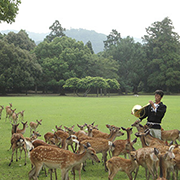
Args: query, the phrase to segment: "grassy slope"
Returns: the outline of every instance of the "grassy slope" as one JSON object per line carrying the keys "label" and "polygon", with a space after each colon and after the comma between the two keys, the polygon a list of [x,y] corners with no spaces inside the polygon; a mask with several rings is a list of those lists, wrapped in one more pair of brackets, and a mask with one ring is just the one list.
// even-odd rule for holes
{"label": "grassy slope", "polygon": [[[136,104],[144,105],[148,103],[149,100],[154,100],[154,95],[150,96],[138,96],[140,97],[129,96],[89,98],[70,97],[48,96],[50,97],[42,96],[16,97],[0,97],[0,104],[5,106],[12,102],[13,108],[17,108],[16,112],[23,110],[25,110],[25,121],[31,122],[32,121],[43,119],[42,126],[37,127],[42,136],[40,139],[43,139],[43,136],[47,131],[51,132],[52,129],[55,129],[55,125],[71,126],[75,124],[75,130],[78,130],[77,123],[82,124],[86,123],[89,124],[95,121],[95,126],[97,123],[100,130],[108,133],[108,130],[105,126],[105,124],[113,124],[119,126],[129,127],[137,119],[130,114],[132,107]],[[1,168],[0,175],[0,180],[4,180],[19,179],[23,180],[28,179],[28,173],[31,168],[29,159],[27,157],[27,165],[24,167],[24,153],[22,153],[22,159],[16,163],[14,155],[14,161],[10,167],[8,165],[10,161],[11,151],[6,151],[10,148],[11,127],[9,120],[5,121],[5,112],[4,110],[0,124],[0,133],[1,137],[0,144],[0,164]],[[180,111],[179,101],[180,103],[180,96],[164,96],[163,101],[168,107],[167,112],[163,120],[162,126],[165,130],[179,128],[179,120],[178,116]],[[104,180],[108,178],[108,173],[104,171],[104,167],[100,164],[91,165],[91,161],[88,161],[88,165],[86,167],[86,172],[82,172],[82,179],[91,180],[95,180],[100,179]],[[114,179],[127,179],[126,173],[119,172]],[[138,179],[145,179],[144,174],[145,174],[144,169],[140,168],[140,171],[138,175]],[[41,172],[39,179],[50,179]],[[29,127],[25,133],[25,137],[29,137]],[[135,146],[137,148],[141,147],[139,139]],[[60,179],[60,170],[58,170],[58,179]],[[125,139],[126,136],[118,138],[119,139]],[[138,130],[133,129],[133,134]],[[98,155],[100,159],[102,155]],[[132,139],[135,137],[132,134]],[[143,125],[146,121],[144,119]]]}

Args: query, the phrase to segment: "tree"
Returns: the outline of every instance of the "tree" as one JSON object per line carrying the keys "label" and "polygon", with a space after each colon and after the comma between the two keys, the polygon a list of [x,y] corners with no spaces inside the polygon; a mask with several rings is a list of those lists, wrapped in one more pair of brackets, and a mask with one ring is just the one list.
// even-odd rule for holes
{"label": "tree", "polygon": [[105,58],[107,57],[103,57],[103,55],[99,55],[93,54],[94,55],[90,56],[90,60],[87,62],[89,63],[86,70],[87,75],[90,76],[108,78],[114,78],[118,79],[118,70],[119,66],[117,62],[117,61],[114,60],[112,56]]}
{"label": "tree", "polygon": [[112,32],[107,36],[107,40],[105,42],[104,40],[104,45],[105,49],[111,48],[110,47],[118,44],[121,40],[122,39],[120,33],[118,33],[118,31],[114,29],[112,29]]}
{"label": "tree", "polygon": [[2,2],[1,0],[0,9],[0,24],[2,21],[5,22],[10,23],[15,22],[15,19],[17,14],[19,10],[18,6],[21,4],[21,0],[3,0]]}
{"label": "tree", "polygon": [[46,36],[47,40],[51,42],[55,37],[61,37],[66,35],[62,32],[66,30],[66,29],[62,27],[58,20],[57,20],[53,23],[54,24],[50,26],[49,29],[51,30],[50,34]]}
{"label": "tree", "polygon": [[28,34],[24,31],[26,30],[20,30],[17,34],[13,32],[9,32],[4,38],[4,40],[8,42],[9,44],[13,43],[16,47],[18,46],[22,49],[29,50],[27,51],[33,50],[36,45],[34,41],[28,37]]}
{"label": "tree", "polygon": [[109,96],[110,94],[110,90],[113,89],[119,89],[120,87],[120,86],[119,82],[115,79],[106,79],[107,82],[109,86],[107,89],[108,89]]}
{"label": "tree", "polygon": [[72,77],[74,78],[67,79],[63,87],[64,88],[68,88],[73,89],[73,93],[75,94],[76,93],[77,95],[78,91],[77,93],[78,87],[77,85],[80,79],[76,77]]}
{"label": "tree", "polygon": [[133,38],[129,37],[123,38],[117,44],[109,46],[109,48],[105,50],[104,55],[106,57],[113,57],[117,64],[118,72],[117,71],[118,78],[116,78],[121,85],[121,91],[125,92],[127,94],[128,92],[132,92],[137,93],[137,89],[139,85],[139,84],[143,79],[145,71],[145,54],[143,48],[143,46],[139,43],[135,43]]}
{"label": "tree", "polygon": [[[59,80],[63,80],[65,81],[70,78],[74,77],[81,78],[86,76],[86,70],[88,65],[89,57],[91,54],[89,48],[79,41],[77,43],[74,39],[64,36],[62,37],[57,37],[51,42],[46,41],[46,40],[38,45],[34,50],[36,54],[38,61],[41,65],[43,69],[43,74],[41,84],[45,89],[46,91],[47,87],[52,87],[52,84],[54,88],[59,86],[55,86],[54,81],[55,80],[59,83]],[[63,90],[62,86],[59,90]],[[53,83],[51,82],[53,79]]]}
{"label": "tree", "polygon": [[145,44],[144,43],[145,52],[146,50],[147,60],[148,64],[147,65],[148,74],[147,79],[147,85],[150,89],[154,90],[158,88],[165,89],[169,93],[170,89],[176,86],[179,87],[180,83],[180,39],[179,35],[175,32],[172,30],[174,29],[172,21],[167,17],[160,22],[154,22],[151,26],[146,29],[147,35],[145,35],[143,39]]}
{"label": "tree", "polygon": [[93,50],[91,41],[88,41],[86,44],[86,45],[90,50],[93,55],[94,53],[94,51]]}
{"label": "tree", "polygon": [[28,88],[34,86],[39,76],[39,75],[42,71],[41,66],[37,63],[35,55],[26,50],[20,49],[19,47],[15,47],[14,44],[9,44],[5,41],[0,40],[0,89],[3,94],[5,94],[8,89],[12,90],[16,90],[20,91],[22,89],[26,90],[26,93]]}

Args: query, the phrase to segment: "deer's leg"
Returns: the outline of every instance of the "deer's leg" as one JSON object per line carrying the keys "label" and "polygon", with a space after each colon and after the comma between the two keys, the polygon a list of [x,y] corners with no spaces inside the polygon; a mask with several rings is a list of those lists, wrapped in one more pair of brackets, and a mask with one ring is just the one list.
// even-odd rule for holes
{"label": "deer's leg", "polygon": [[102,152],[104,161],[105,170],[107,173],[108,170],[106,165],[107,157],[107,152]]}
{"label": "deer's leg", "polygon": [[12,147],[12,153],[11,160],[9,164],[9,167],[13,161],[13,157],[15,149],[14,144]]}
{"label": "deer's leg", "polygon": [[24,147],[25,159],[25,164],[23,165],[26,165],[26,156],[27,154],[26,147]]}
{"label": "deer's leg", "polygon": [[18,161],[18,157],[17,153],[18,149],[16,147],[16,163]]}
{"label": "deer's leg", "polygon": [[31,180],[31,179],[34,175],[36,171],[35,165],[29,172],[28,174],[29,178],[29,180]]}
{"label": "deer's leg", "polygon": [[57,173],[56,169],[54,169],[55,175],[55,179],[57,180]]}
{"label": "deer's leg", "polygon": [[36,180],[37,180],[37,178],[41,169],[42,169],[43,163],[39,162],[41,163],[36,164],[35,166],[35,170],[34,177],[32,177]]}
{"label": "deer's leg", "polygon": [[137,167],[135,173],[134,180],[136,179],[139,169],[139,167]]}

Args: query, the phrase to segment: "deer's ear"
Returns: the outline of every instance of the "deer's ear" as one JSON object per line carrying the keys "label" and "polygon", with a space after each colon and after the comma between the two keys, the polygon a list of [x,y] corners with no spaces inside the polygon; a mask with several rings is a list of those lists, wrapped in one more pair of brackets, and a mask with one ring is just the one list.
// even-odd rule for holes
{"label": "deer's ear", "polygon": [[121,126],[122,130],[126,130],[126,128],[122,127]]}

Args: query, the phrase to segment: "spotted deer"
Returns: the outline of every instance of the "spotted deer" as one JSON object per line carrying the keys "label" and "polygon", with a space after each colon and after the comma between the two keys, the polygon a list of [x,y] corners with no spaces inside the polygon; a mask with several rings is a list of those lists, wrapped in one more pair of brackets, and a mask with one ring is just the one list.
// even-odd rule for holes
{"label": "spotted deer", "polygon": [[34,149],[30,152],[30,160],[34,167],[32,169],[29,173],[29,180],[33,179],[37,179],[37,177],[43,165],[51,169],[61,168],[61,179],[64,180],[68,179],[68,171],[76,165],[81,163],[85,161],[85,160],[89,158],[97,162],[101,162],[100,161],[97,156],[95,151],[92,147],[91,148],[89,143],[88,142],[87,146],[84,146],[84,150],[82,153],[78,154],[76,154],[68,150],[61,149],[48,146],[40,146]]}
{"label": "spotted deer", "polygon": [[108,180],[113,180],[115,175],[116,175],[118,171],[122,171],[126,173],[128,175],[129,179],[130,180],[134,179],[133,178],[132,174],[137,168],[138,170],[139,166],[136,160],[136,151],[131,151],[130,154],[130,159],[125,159],[121,157],[113,157],[106,162],[106,163],[108,170],[109,175],[108,176]]}

